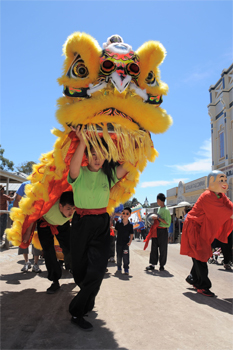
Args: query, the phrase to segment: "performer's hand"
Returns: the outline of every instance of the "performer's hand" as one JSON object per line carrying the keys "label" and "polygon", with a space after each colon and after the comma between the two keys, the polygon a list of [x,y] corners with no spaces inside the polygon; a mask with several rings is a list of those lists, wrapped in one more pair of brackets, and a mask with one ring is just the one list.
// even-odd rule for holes
{"label": "performer's hand", "polygon": [[154,214],[150,216],[152,217],[150,218],[153,220],[155,220],[159,217],[155,214]]}
{"label": "performer's hand", "polygon": [[79,124],[76,129],[72,126],[70,126],[71,130],[75,132],[76,134],[76,135],[80,141],[80,143],[81,143],[85,144],[81,131],[81,127]]}

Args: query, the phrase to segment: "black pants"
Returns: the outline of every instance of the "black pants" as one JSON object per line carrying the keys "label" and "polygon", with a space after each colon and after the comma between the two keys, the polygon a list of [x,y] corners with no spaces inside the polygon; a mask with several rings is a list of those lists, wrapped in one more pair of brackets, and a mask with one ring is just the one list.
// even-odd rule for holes
{"label": "black pants", "polygon": [[206,262],[202,262],[193,258],[192,257],[193,262],[193,266],[190,272],[193,278],[193,285],[199,289],[210,289],[212,284],[208,277],[208,267]]}
{"label": "black pants", "polygon": [[114,258],[115,256],[115,243],[116,239],[115,236],[111,236],[110,234],[110,245],[109,254],[108,258]]}
{"label": "black pants", "polygon": [[69,310],[72,316],[81,317],[94,308],[95,298],[98,292],[104,276],[108,260],[110,241],[110,228],[109,215],[106,213],[98,215],[86,215],[81,218],[75,213],[72,220],[71,237],[71,250],[73,274],[75,282],[80,288],[78,294],[74,297],[69,306]]}
{"label": "black pants", "polygon": [[150,255],[150,264],[155,265],[157,265],[158,261],[159,261],[161,267],[165,266],[167,259],[168,236],[168,232],[167,228],[161,229],[162,228],[157,228],[157,238],[152,238],[151,252]]}
{"label": "black pants", "polygon": [[[55,250],[54,245],[54,237],[49,226],[43,227],[39,227],[44,221],[38,219],[37,226],[39,239],[42,247],[46,266],[48,273],[48,279],[52,281],[57,281],[61,278],[62,272],[61,267],[57,259]],[[56,236],[64,255],[64,259],[66,264],[71,264],[70,245],[70,225],[69,221],[63,225],[57,227],[59,233]]]}
{"label": "black pants", "polygon": [[228,264],[231,260],[232,263],[232,231],[231,233],[228,237],[228,243],[226,243],[220,242],[220,247],[221,247],[224,259],[224,264]]}
{"label": "black pants", "polygon": [[129,268],[129,246],[127,244],[123,245],[118,245],[117,243],[117,264],[118,268],[121,268],[122,262],[122,258],[123,260],[123,266],[124,270],[128,270]]}

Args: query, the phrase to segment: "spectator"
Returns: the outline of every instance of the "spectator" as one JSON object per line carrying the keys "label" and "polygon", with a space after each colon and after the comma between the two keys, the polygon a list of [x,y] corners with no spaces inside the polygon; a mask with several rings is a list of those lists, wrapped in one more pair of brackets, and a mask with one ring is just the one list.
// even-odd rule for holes
{"label": "spectator", "polygon": [[114,264],[115,260],[115,243],[116,239],[114,231],[114,226],[113,219],[114,218],[110,217],[110,245],[109,258],[109,262],[113,262]]}
{"label": "spectator", "polygon": [[173,214],[171,217],[171,223],[168,230],[168,242],[171,243],[173,242]]}
{"label": "spectator", "polygon": [[[4,210],[7,211],[8,209],[8,201],[10,201],[10,202],[14,200],[15,196],[13,197],[7,196],[9,195],[4,194],[5,189],[3,185],[0,185],[0,210]],[[2,243],[3,236],[7,225],[7,213],[0,213],[0,243]]]}
{"label": "spectator", "polygon": [[[31,267],[31,263],[28,257],[29,252],[29,248],[23,248],[19,247],[18,251],[18,255],[19,255],[23,254],[24,260],[25,262],[23,268],[20,270],[23,272],[27,272]],[[25,186],[28,184],[30,184],[30,181],[26,181],[22,183],[19,188],[16,192],[16,197],[13,204],[13,207],[18,207],[21,199],[25,194]],[[36,249],[32,244],[32,252],[34,259],[34,264],[32,270],[33,271],[37,273],[40,273],[41,271],[38,264],[39,260],[39,255],[41,255],[41,250]]]}
{"label": "spectator", "polygon": [[182,232],[183,224],[183,220],[182,216],[180,216],[179,221],[180,228],[180,232]]}
{"label": "spectator", "polygon": [[127,276],[129,273],[129,246],[130,246],[133,239],[133,227],[131,223],[129,222],[128,218],[131,214],[131,210],[129,207],[125,207],[122,213],[122,221],[121,223],[117,222],[115,229],[117,232],[117,261],[118,271],[122,271],[122,261],[123,259],[123,264],[124,272]]}

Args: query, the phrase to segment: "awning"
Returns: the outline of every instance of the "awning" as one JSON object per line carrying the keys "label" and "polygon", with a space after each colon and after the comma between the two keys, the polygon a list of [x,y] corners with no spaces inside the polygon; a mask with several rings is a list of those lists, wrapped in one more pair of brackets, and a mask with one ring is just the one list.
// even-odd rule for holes
{"label": "awning", "polygon": [[18,189],[21,183],[27,181],[27,175],[23,173],[18,172],[10,172],[0,169],[0,184],[6,187],[6,192],[8,195],[9,190],[13,190],[14,191]]}

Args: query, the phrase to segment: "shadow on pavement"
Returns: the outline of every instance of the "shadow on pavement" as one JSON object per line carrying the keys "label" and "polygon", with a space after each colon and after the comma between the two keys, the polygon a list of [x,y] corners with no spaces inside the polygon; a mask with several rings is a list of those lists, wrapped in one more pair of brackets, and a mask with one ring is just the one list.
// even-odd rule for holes
{"label": "shadow on pavement", "polygon": [[[46,279],[48,275],[47,270],[42,272],[38,273],[33,272],[31,268],[28,272],[18,272],[11,274],[3,274],[1,275],[1,279],[2,281],[6,281],[6,284],[16,284],[14,285],[21,284],[20,280],[21,281],[23,281],[32,279],[36,276],[38,276]],[[67,270],[62,270],[62,279],[68,279],[72,278],[72,274]]]}
{"label": "shadow on pavement", "polygon": [[216,297],[207,297],[195,292],[194,293],[188,292],[184,292],[183,295],[196,302],[200,304],[208,305],[209,306],[213,308],[222,312],[227,312],[225,313],[233,314],[232,304],[233,300],[233,299],[229,298],[230,299],[219,299]]}
{"label": "shadow on pavement", "polygon": [[228,270],[224,268],[220,268],[220,269],[217,270],[219,271],[223,271],[229,273],[233,273],[233,272],[232,268],[231,270]]}
{"label": "shadow on pavement", "polygon": [[117,278],[124,281],[128,281],[134,276],[128,275],[126,275],[120,271],[116,271],[114,275],[112,276]]}
{"label": "shadow on pavement", "polygon": [[147,274],[153,276],[161,277],[163,278],[167,277],[167,278],[169,277],[170,278],[175,276],[168,271],[167,270],[161,271],[155,269],[153,270],[149,270],[151,271],[145,270],[146,275]]}
{"label": "shadow on pavement", "polygon": [[49,295],[44,292],[37,292],[36,289],[26,289],[19,292],[2,292],[1,303],[1,349],[64,349],[90,349],[115,349],[128,350],[124,348],[120,348],[114,338],[114,333],[105,327],[105,322],[100,319],[96,319],[97,312],[90,312],[88,318],[94,327],[94,331],[86,333],[70,322],[71,317],[68,311],[68,307],[70,302],[73,297],[72,292],[76,285],[72,283],[61,287],[60,291],[53,295]]}
{"label": "shadow on pavement", "polygon": [[29,272],[24,273],[22,272],[17,272],[17,273],[1,275],[1,280],[6,281],[6,284],[16,284],[14,285],[21,284],[20,280],[21,281],[23,281],[32,279],[37,275],[43,278],[47,278],[47,271],[36,274],[36,273],[31,271]]}

